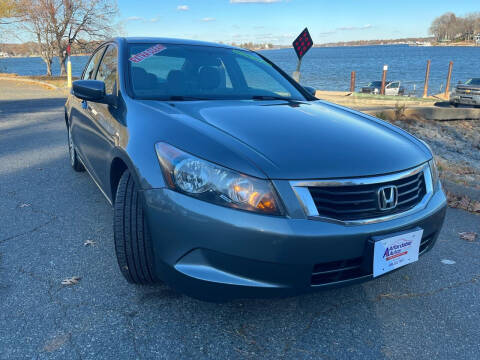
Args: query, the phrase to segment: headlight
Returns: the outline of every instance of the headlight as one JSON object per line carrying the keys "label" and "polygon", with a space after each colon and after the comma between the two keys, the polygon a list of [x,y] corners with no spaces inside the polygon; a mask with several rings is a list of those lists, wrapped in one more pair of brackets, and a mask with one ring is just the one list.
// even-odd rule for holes
{"label": "headlight", "polygon": [[224,206],[273,215],[282,215],[280,204],[270,181],[255,178],[241,174],[193,156],[165,143],[156,143],[155,148],[167,185],[172,189],[201,200]]}
{"label": "headlight", "polygon": [[429,151],[432,156],[432,158],[429,162],[430,174],[431,174],[432,182],[432,186],[434,193],[437,189],[439,184],[439,174],[435,159],[431,147],[423,140],[416,138],[425,145]]}
{"label": "headlight", "polygon": [[439,183],[439,175],[437,166],[435,161],[433,157],[432,160],[429,161],[430,173],[431,173],[432,181],[433,191],[436,191]]}

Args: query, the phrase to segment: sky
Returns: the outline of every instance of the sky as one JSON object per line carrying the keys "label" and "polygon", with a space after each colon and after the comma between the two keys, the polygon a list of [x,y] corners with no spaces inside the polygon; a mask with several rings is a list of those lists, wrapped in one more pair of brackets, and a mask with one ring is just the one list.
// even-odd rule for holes
{"label": "sky", "polygon": [[251,41],[257,43],[290,44],[293,40],[304,28],[308,27],[314,42],[319,43],[359,40],[390,39],[429,36],[428,29],[434,18],[450,11],[460,16],[470,12],[480,11],[480,0],[404,0],[400,2],[379,0],[234,0],[118,0],[123,36],[153,36],[196,39],[215,42],[240,43]]}

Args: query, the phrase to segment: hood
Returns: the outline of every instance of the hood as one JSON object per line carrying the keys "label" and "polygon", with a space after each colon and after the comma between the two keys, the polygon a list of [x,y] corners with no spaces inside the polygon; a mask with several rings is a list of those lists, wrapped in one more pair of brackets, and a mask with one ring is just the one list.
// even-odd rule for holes
{"label": "hood", "polygon": [[460,84],[456,86],[456,88],[462,90],[466,90],[471,89],[480,90],[480,85],[470,85]]}
{"label": "hood", "polygon": [[[283,101],[197,101],[193,102],[175,102],[175,109],[190,117],[192,122],[200,121],[213,127],[223,136],[227,134],[243,145],[250,161],[254,162],[270,179],[308,179],[354,177],[377,175],[395,172],[414,167],[430,159],[429,152],[424,145],[407,133],[389,124],[364,114],[321,101],[300,103],[287,103]],[[228,163],[223,166],[231,167]]]}

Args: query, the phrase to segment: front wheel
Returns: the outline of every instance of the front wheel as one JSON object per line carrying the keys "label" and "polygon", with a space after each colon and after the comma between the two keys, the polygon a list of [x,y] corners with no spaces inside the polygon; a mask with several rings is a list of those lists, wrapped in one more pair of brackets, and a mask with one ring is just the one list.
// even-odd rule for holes
{"label": "front wheel", "polygon": [[114,207],[114,234],[115,250],[118,264],[123,275],[129,283],[142,284],[151,284],[157,282],[154,273],[153,252],[151,239],[143,209],[143,199],[138,187],[133,177],[127,169],[121,177],[117,189]]}
{"label": "front wheel", "polygon": [[68,146],[70,163],[73,169],[78,172],[82,172],[85,171],[83,164],[79,161],[74,144],[72,135],[71,130],[71,126],[69,123],[67,126],[67,132]]}

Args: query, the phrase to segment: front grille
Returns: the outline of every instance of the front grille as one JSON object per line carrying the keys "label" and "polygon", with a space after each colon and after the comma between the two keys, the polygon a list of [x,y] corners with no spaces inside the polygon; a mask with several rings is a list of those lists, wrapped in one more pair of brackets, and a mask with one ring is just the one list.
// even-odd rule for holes
{"label": "front grille", "polygon": [[421,254],[425,252],[428,249],[431,244],[434,237],[434,233],[433,235],[426,237],[422,238],[421,243],[419,249],[419,254]]}
{"label": "front grille", "polygon": [[480,90],[474,89],[469,89],[471,90],[465,89],[457,89],[456,92],[459,95],[465,95],[469,96],[474,95],[480,95]]}
{"label": "front grille", "polygon": [[[368,260],[368,264],[362,264],[366,261],[364,257],[355,258],[316,264],[314,265],[311,277],[311,285],[314,286],[326,285],[332,283],[349,280],[353,280],[373,275],[373,259]],[[435,233],[428,236],[424,236],[421,241],[419,249],[419,255],[423,255],[432,245],[433,240],[435,236]],[[369,250],[373,252],[373,247]],[[369,271],[364,269],[370,269]]]}
{"label": "front grille", "polygon": [[352,259],[319,264],[315,265],[312,273],[311,282],[312,285],[321,285],[340,281],[349,280],[369,275],[362,270],[361,265],[364,258],[360,257]]}
{"label": "front grille", "polygon": [[[344,221],[354,220],[371,219],[404,212],[412,208],[419,203],[426,194],[426,185],[423,171],[418,172],[420,173],[393,181],[373,184],[369,184],[338,186],[328,186],[310,187],[308,188],[318,212],[319,216]],[[398,189],[398,202],[396,207],[388,210],[380,210],[378,203],[378,191],[382,186],[395,185]]]}

